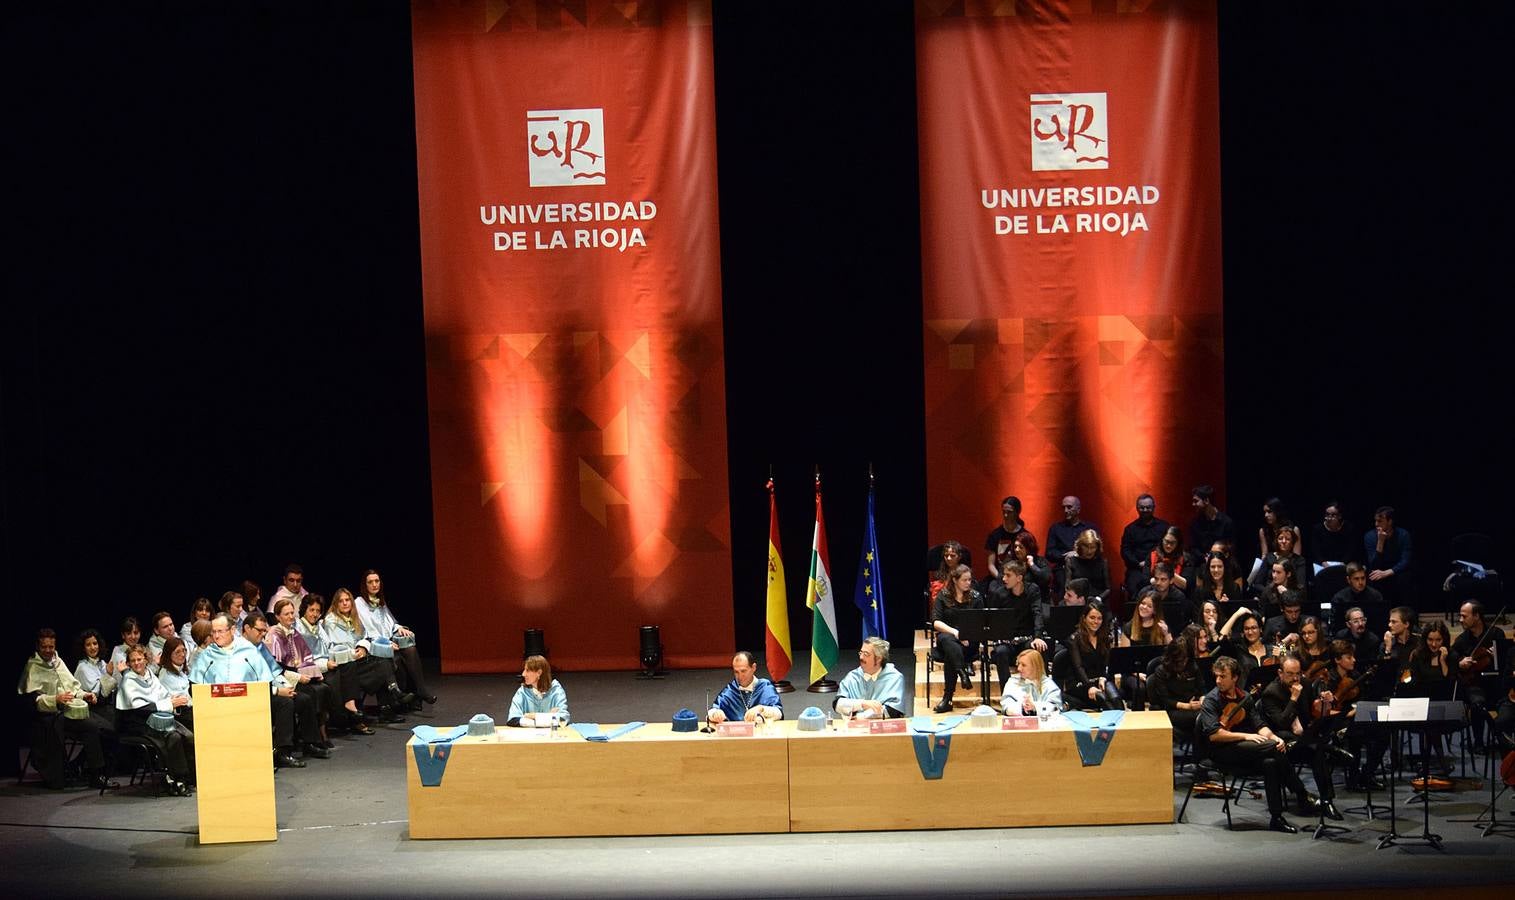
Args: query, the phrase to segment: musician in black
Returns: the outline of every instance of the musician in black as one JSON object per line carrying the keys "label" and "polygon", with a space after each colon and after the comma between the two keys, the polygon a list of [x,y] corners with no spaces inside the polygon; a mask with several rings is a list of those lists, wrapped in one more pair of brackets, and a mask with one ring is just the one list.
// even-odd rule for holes
{"label": "musician in black", "polygon": [[1485,623],[1483,605],[1476,599],[1461,604],[1460,619],[1463,629],[1452,645],[1452,656],[1456,659],[1457,676],[1462,683],[1460,696],[1466,699],[1470,708],[1475,752],[1483,752],[1485,745],[1484,730],[1491,710],[1495,710],[1499,697],[1490,697],[1479,671],[1497,672],[1496,663],[1503,662],[1509,649],[1502,629],[1492,628]]}
{"label": "musician in black", "polygon": [[1309,762],[1320,799],[1327,816],[1338,821],[1344,818],[1333,804],[1332,762],[1333,750],[1329,735],[1324,729],[1330,722],[1314,717],[1313,703],[1318,697],[1328,704],[1333,699],[1328,691],[1322,699],[1314,684],[1303,681],[1301,660],[1291,653],[1281,661],[1278,677],[1263,690],[1259,703],[1263,719],[1274,733],[1280,736],[1287,746],[1287,755],[1292,763]]}
{"label": "musician in black", "polygon": [[[1204,696],[1196,730],[1197,739],[1204,743],[1196,749],[1224,765],[1260,770],[1263,776],[1270,815],[1269,829],[1291,835],[1299,830],[1283,817],[1285,787],[1296,796],[1301,815],[1316,815],[1319,802],[1307,792],[1287,758],[1285,742],[1273,732],[1252,707],[1251,700],[1239,686],[1241,668],[1236,659],[1222,656],[1211,664],[1217,685]],[[1224,721],[1229,710],[1238,717],[1228,726]]]}
{"label": "musician in black", "polygon": [[1355,760],[1348,768],[1347,789],[1353,791],[1381,790],[1385,787],[1376,777],[1389,741],[1382,729],[1354,723],[1357,699],[1375,699],[1372,693],[1372,669],[1359,672],[1356,668],[1356,651],[1354,645],[1346,640],[1338,639],[1332,643],[1333,665],[1325,674],[1319,686],[1323,692],[1330,692],[1332,696],[1333,721],[1321,727],[1335,731],[1345,726],[1348,750]]}
{"label": "musician in black", "polygon": [[1086,605],[1075,632],[1068,638],[1068,670],[1062,688],[1064,698],[1072,708],[1086,710],[1110,710],[1123,709],[1123,702],[1113,678],[1109,677],[1110,640],[1105,625],[1105,608],[1096,600]]}
{"label": "musician in black", "polygon": [[1027,579],[1027,566],[1020,561],[1012,559],[1002,565],[999,579],[990,582],[986,599],[986,607],[1014,610],[1012,626],[1016,641],[997,643],[992,651],[992,658],[997,670],[1002,691],[1009,678],[1015,673],[1015,661],[1021,652],[1027,649],[1034,649],[1045,656],[1049,650],[1045,635],[1042,595],[1038,587]]}

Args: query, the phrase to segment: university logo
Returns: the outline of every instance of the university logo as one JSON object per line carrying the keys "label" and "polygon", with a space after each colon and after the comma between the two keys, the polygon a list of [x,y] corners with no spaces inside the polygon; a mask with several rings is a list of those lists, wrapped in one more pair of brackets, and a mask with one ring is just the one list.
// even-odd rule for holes
{"label": "university logo", "polygon": [[532,110],[527,112],[528,158],[530,183],[532,187],[555,186],[606,185],[605,142],[603,123],[603,109],[586,109]]}
{"label": "university logo", "polygon": [[1031,142],[1032,171],[1053,171],[1095,169],[1109,169],[1108,123],[1106,93],[1030,94]]}

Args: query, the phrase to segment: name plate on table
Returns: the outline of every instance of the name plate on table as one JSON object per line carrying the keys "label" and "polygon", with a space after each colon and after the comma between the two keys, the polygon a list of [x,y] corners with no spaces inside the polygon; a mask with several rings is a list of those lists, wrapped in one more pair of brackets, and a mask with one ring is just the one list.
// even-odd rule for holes
{"label": "name plate on table", "polygon": [[868,730],[870,734],[896,734],[905,733],[908,729],[908,722],[903,719],[888,719],[884,720],[874,720],[868,722]]}
{"label": "name plate on table", "polygon": [[755,731],[754,723],[744,721],[740,722],[727,722],[717,723],[716,732],[718,736],[727,737],[750,737],[754,735]]}
{"label": "name plate on table", "polygon": [[247,696],[247,687],[246,683],[225,683],[223,684],[213,684],[210,686],[212,698]]}
{"label": "name plate on table", "polygon": [[1040,721],[1037,717],[1031,716],[1022,717],[1020,716],[1013,716],[1002,719],[1001,730],[1039,730]]}

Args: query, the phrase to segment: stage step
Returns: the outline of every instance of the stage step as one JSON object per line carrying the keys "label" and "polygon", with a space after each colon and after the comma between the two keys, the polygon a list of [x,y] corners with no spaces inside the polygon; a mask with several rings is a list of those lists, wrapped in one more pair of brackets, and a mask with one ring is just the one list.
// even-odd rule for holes
{"label": "stage step", "polygon": [[[927,696],[927,674],[930,640],[924,629],[915,631],[915,677],[914,694],[918,712],[939,700],[943,693],[944,671],[940,663],[931,663],[930,682],[930,697]],[[954,696],[954,708],[969,710],[981,703],[980,663],[976,662],[973,668],[973,688],[965,689],[959,684]],[[990,695],[992,704],[998,705],[1000,696],[1000,688],[991,668]]]}

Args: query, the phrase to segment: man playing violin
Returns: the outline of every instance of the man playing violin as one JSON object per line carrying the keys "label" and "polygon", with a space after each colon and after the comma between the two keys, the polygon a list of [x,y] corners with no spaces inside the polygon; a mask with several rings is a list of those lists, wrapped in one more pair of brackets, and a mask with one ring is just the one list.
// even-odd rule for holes
{"label": "man playing violin", "polygon": [[1293,835],[1299,830],[1283,817],[1285,787],[1296,796],[1300,814],[1315,815],[1319,809],[1317,800],[1307,792],[1286,756],[1286,744],[1251,708],[1250,698],[1239,687],[1241,668],[1237,660],[1222,655],[1211,664],[1216,685],[1203,699],[1196,732],[1208,743],[1208,755],[1223,765],[1260,770],[1263,776],[1270,815],[1269,829]]}
{"label": "man playing violin", "polygon": [[1491,698],[1481,676],[1482,672],[1497,672],[1496,661],[1503,660],[1507,652],[1506,639],[1502,629],[1487,626],[1483,616],[1484,608],[1478,600],[1470,600],[1460,606],[1459,617],[1463,629],[1452,645],[1451,655],[1456,659],[1457,676],[1463,685],[1463,695],[1471,707],[1475,752],[1484,752],[1484,723],[1489,721],[1489,712],[1497,706],[1498,698]]}
{"label": "man playing violin", "polygon": [[1322,697],[1316,686],[1303,680],[1301,660],[1291,653],[1282,660],[1277,678],[1264,689],[1259,703],[1263,719],[1272,731],[1283,739],[1287,747],[1287,754],[1292,762],[1309,762],[1325,814],[1336,821],[1344,817],[1335,807],[1331,759],[1333,752],[1345,755],[1345,751],[1333,749],[1329,734],[1322,730],[1328,722],[1313,717],[1313,704],[1316,699],[1323,699],[1323,706],[1335,699],[1328,690]]}

